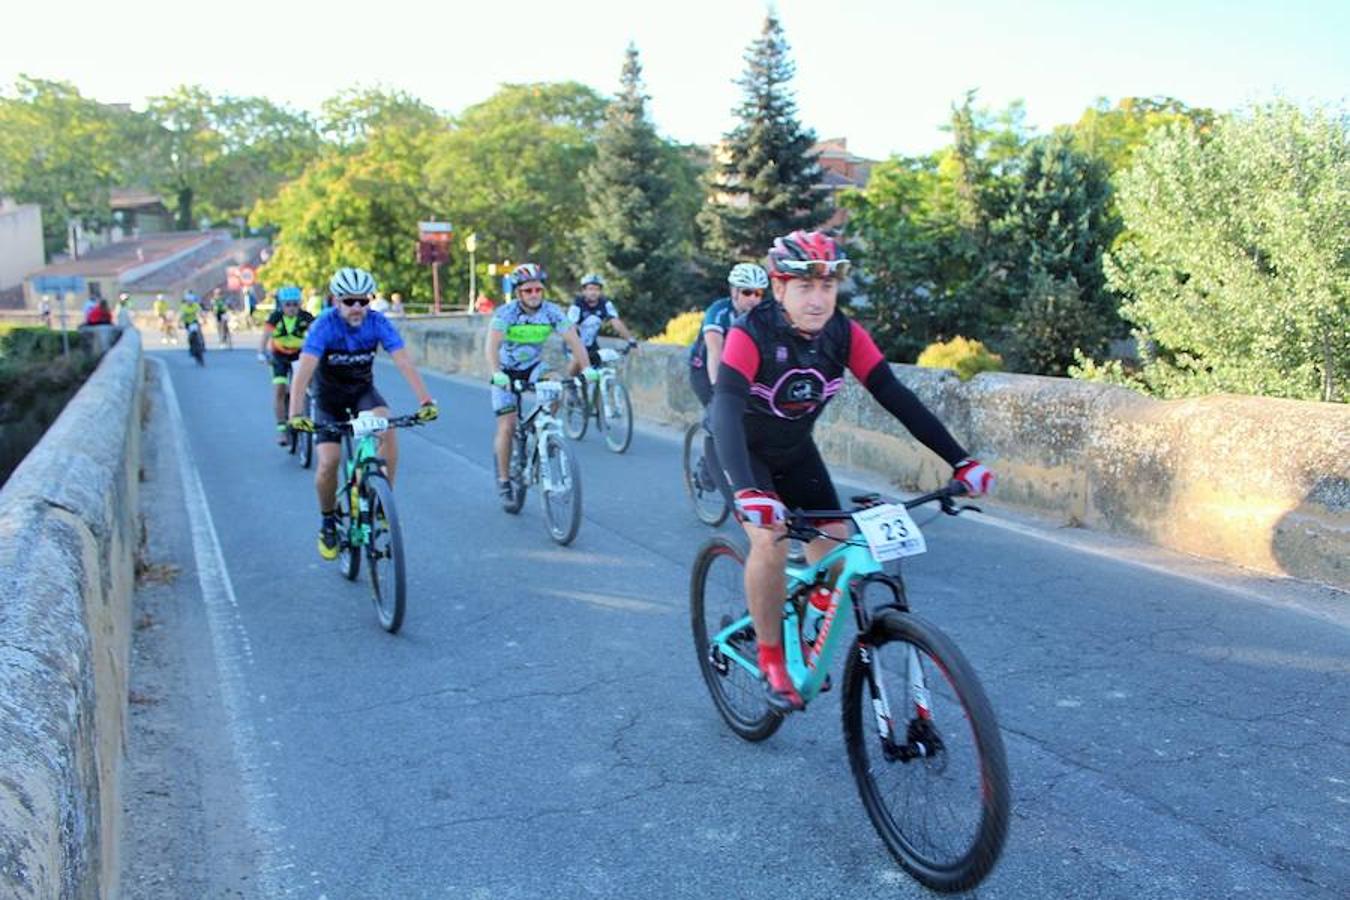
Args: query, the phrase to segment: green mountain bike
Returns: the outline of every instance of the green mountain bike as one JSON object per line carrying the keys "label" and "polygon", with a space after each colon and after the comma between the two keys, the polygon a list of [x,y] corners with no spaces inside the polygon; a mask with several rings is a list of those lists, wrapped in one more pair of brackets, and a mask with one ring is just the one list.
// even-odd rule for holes
{"label": "green mountain bike", "polygon": [[[1009,774],[995,714],[971,666],[951,639],[910,611],[897,563],[900,558],[924,552],[927,544],[907,510],[934,501],[950,516],[975,507],[958,507],[953,501],[965,488],[957,483],[901,504],[883,503],[875,494],[851,498],[860,506],[845,510],[793,511],[785,536],[807,541],[827,535],[816,526],[823,521],[852,519],[858,530],[814,565],[788,566],[783,619],[784,648],[788,671],[799,694],[808,704],[831,686],[830,663],[843,643],[838,622],[853,617],[857,633],[847,652],[842,683],[843,733],[851,770],[873,826],[899,864],[922,884],[941,892],[965,891],[980,883],[996,864],[1006,839],[1010,804]],[[756,636],[744,596],[744,556],[738,546],[720,537],[705,543],[695,560],[691,580],[691,620],[700,669],[718,712],[737,735],[752,742],[768,738],[784,720],[767,702],[757,660]],[[813,598],[829,597],[823,609]]]}
{"label": "green mountain bike", "polygon": [[364,411],[348,421],[332,425],[316,425],[316,432],[341,437],[342,460],[339,472],[343,483],[337,493],[338,528],[340,543],[340,570],[349,581],[359,576],[363,556],[367,562],[374,606],[381,626],[390,633],[397,633],[403,623],[406,607],[406,567],[401,527],[394,501],[393,490],[384,470],[385,461],[378,455],[379,445],[378,435],[391,428],[413,427],[422,424],[414,414],[385,419]]}
{"label": "green mountain bike", "polygon": [[[554,414],[561,401],[564,388],[560,382],[548,380],[531,383],[516,378],[508,388],[516,395],[516,409],[523,410],[522,395],[534,390],[538,402],[530,414],[518,414],[512,436],[508,470],[511,493],[503,502],[503,510],[516,515],[523,507],[528,489],[532,485],[538,487],[547,528],[552,539],[564,547],[574,540],[581,524],[582,504],[581,474],[578,462],[563,438],[562,425]],[[494,451],[490,470],[496,477],[497,465]]]}

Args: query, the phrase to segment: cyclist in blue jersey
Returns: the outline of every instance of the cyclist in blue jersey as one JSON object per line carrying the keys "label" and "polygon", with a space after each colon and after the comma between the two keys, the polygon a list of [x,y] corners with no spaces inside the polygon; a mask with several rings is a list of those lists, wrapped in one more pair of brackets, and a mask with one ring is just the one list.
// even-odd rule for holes
{"label": "cyclist in blue jersey", "polygon": [[769,284],[768,275],[761,266],[751,263],[740,263],[732,267],[728,275],[729,295],[713,302],[707,309],[697,338],[691,348],[689,356],[690,384],[705,409],[711,400],[726,334],[734,320],[756,306],[763,298]]}
{"label": "cyclist in blue jersey", "polygon": [[[321,314],[307,330],[293,377],[289,405],[291,428],[313,432],[316,424],[335,424],[366,410],[383,417],[388,415],[387,403],[374,386],[373,365],[378,348],[385,348],[421,403],[417,415],[423,422],[438,418],[438,406],[430,396],[395,327],[383,314],[367,309],[376,289],[374,278],[362,268],[341,268],[330,281],[329,293],[335,300],[334,307]],[[339,438],[328,433],[316,436],[317,460],[315,483],[322,518],[318,541],[319,554],[326,560],[335,559],[339,550],[336,509],[337,470],[340,462]],[[395,480],[398,457],[396,434],[391,430],[381,435],[381,451],[391,485]],[[316,421],[304,416],[306,390],[312,378],[316,379]]]}
{"label": "cyclist in blue jersey", "polygon": [[497,308],[490,322],[486,350],[488,365],[493,370],[491,400],[498,421],[494,438],[499,494],[506,499],[511,496],[511,487],[508,475],[510,444],[518,413],[515,394],[508,387],[514,379],[534,384],[546,368],[542,360],[543,346],[554,333],[562,335],[572,357],[569,374],[585,373],[588,380],[598,379],[598,371],[588,366],[588,355],[575,327],[557,305],[544,299],[544,283],[548,277],[543,268],[534,263],[523,263],[510,273],[515,299]]}
{"label": "cyclist in blue jersey", "polygon": [[588,273],[581,280],[582,293],[574,299],[567,311],[568,318],[577,328],[583,344],[586,348],[591,366],[600,366],[598,339],[600,331],[608,321],[632,349],[638,342],[621,318],[612,300],[602,295],[603,281],[598,274]]}

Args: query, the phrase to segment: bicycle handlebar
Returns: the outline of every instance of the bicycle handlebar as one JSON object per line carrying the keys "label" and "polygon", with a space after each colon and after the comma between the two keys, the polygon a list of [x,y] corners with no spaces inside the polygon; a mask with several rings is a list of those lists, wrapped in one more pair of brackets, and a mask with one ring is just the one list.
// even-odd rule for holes
{"label": "bicycle handlebar", "polygon": [[[824,533],[808,523],[815,521],[848,519],[854,514],[885,502],[878,494],[854,495],[850,499],[859,505],[851,509],[825,510],[789,510],[787,520],[787,534],[779,539],[817,537]],[[958,506],[953,499],[969,494],[966,485],[953,479],[945,486],[935,491],[901,502],[906,509],[911,509],[933,502],[938,502],[943,513],[954,516],[966,511],[982,512],[979,507],[967,504]]]}
{"label": "bicycle handlebar", "polygon": [[[315,423],[315,434],[338,436],[353,433],[352,420],[338,423]],[[425,423],[418,419],[414,413],[400,416],[387,418],[388,429],[422,426]]]}

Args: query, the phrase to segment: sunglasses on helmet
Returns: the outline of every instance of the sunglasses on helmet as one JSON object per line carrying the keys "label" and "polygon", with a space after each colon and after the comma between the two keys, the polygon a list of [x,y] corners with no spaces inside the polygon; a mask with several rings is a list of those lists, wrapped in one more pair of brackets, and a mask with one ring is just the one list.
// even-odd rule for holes
{"label": "sunglasses on helmet", "polygon": [[846,278],[851,270],[851,261],[846,258],[831,260],[807,260],[785,259],[775,260],[775,266],[783,276],[795,278]]}
{"label": "sunglasses on helmet", "polygon": [[359,306],[364,307],[368,306],[371,301],[370,296],[351,296],[338,298],[339,302],[345,306]]}

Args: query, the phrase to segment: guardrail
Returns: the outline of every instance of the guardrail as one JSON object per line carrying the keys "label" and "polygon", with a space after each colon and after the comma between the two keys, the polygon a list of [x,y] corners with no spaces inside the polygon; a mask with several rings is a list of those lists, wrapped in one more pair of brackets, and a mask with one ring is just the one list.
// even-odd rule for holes
{"label": "guardrail", "polygon": [[140,336],[128,329],[0,491],[0,743],[0,896],[19,898],[95,897],[116,895],[118,873],[119,771],[123,758],[134,556],[139,541],[138,496],[143,378]]}

